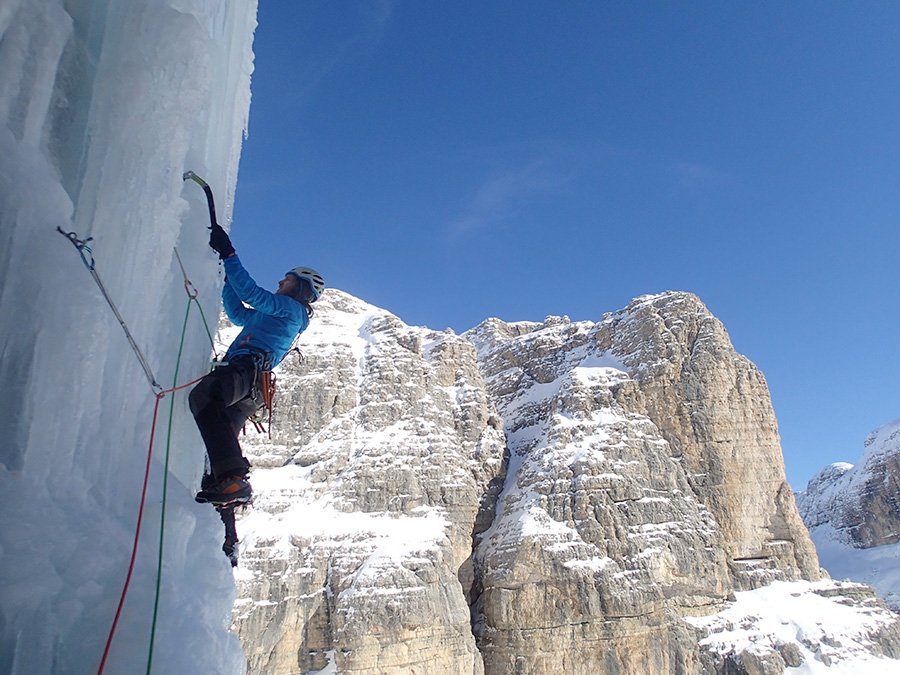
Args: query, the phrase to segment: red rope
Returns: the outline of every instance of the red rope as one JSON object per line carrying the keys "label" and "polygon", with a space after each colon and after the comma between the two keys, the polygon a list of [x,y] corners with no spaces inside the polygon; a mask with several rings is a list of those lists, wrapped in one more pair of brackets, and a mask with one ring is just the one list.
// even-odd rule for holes
{"label": "red rope", "polygon": [[136,528],[130,562],[124,586],[98,671],[98,675],[103,673],[127,594],[135,565],[143,516],[150,473],[153,447],[158,416],[159,403],[166,394],[173,393],[191,386],[199,382],[203,376],[186,384],[159,392],[156,396],[144,477]]}

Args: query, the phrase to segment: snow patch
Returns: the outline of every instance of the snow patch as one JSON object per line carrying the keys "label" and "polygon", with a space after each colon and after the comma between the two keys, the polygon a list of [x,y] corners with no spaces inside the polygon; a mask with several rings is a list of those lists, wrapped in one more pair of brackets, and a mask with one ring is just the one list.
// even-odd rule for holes
{"label": "snow patch", "polygon": [[850,580],[871,585],[894,611],[900,612],[900,543],[864,549],[855,548],[846,544],[840,534],[829,523],[810,529],[810,534],[817,551],[821,566],[826,569],[832,578]]}
{"label": "snow patch", "polygon": [[900,661],[872,655],[872,634],[895,621],[896,616],[872,602],[864,609],[841,602],[841,591],[853,591],[854,584],[824,580],[816,582],[774,582],[770,585],[756,590],[736,593],[736,601],[717,614],[707,617],[689,617],[684,620],[708,633],[700,642],[703,647],[723,657],[747,651],[760,655],[776,651],[785,644],[795,645],[804,661],[799,667],[788,668],[785,672],[806,675],[881,675],[900,673]]}

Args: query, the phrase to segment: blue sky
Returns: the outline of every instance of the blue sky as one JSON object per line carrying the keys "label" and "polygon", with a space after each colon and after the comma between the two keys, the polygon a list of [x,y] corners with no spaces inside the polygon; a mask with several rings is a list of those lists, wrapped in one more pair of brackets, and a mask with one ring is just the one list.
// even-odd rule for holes
{"label": "blue sky", "polygon": [[243,149],[231,237],[256,281],[273,288],[285,270],[300,264],[316,267],[332,285],[397,314],[405,323],[461,332],[489,318],[542,321],[548,314],[595,321],[640,295],[672,289],[695,292],[725,325],[737,349],[760,367],[770,386],[791,485],[800,490],[817,470],[834,461],[857,461],[867,432],[900,416],[896,377],[900,368],[898,261],[900,246],[900,2],[764,2],[438,1],[356,2],[260,0],[249,134]]}

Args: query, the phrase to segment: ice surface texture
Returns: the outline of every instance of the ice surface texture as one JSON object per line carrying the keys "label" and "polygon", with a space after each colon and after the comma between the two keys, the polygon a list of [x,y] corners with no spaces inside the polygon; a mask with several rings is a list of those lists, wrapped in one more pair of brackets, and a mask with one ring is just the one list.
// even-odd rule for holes
{"label": "ice surface texture", "polygon": [[[193,168],[215,188],[221,222],[228,228],[242,140],[248,117],[256,0],[98,0],[88,3],[57,0],[11,0],[0,4],[0,363],[8,394],[0,413],[0,483],[5,499],[0,527],[0,671],[15,674],[91,672],[97,669],[124,581],[133,538],[154,403],[153,394],[119,326],[72,246],[56,233],[57,226],[90,238],[99,273],[160,381],[170,387],[187,298],[173,250],[176,245],[209,316],[215,317],[218,298],[217,258],[206,246],[207,213],[202,191],[182,182],[183,171]],[[237,641],[228,631],[234,590],[228,562],[220,553],[221,526],[213,509],[194,504],[191,495],[202,468],[202,448],[182,393],[175,401],[163,582],[154,672],[240,673],[245,663]],[[145,672],[155,584],[164,443],[157,444],[138,563],[106,672]],[[206,371],[210,345],[201,321],[190,322],[181,378],[186,381]]]}

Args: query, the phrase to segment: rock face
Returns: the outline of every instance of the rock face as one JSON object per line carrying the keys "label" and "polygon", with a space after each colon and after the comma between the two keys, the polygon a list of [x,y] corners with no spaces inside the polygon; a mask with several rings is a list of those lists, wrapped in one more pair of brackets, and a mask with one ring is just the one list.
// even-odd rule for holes
{"label": "rock face", "polygon": [[838,463],[826,467],[810,480],[805,491],[797,494],[798,507],[805,523],[811,530],[827,524],[831,526],[841,542],[853,547],[866,549],[897,543],[900,539],[900,510],[897,505],[897,497],[900,492],[900,420],[894,420],[871,433],[865,440],[865,451],[857,465]]}
{"label": "rock face", "polygon": [[741,587],[754,587],[758,575],[766,582],[779,577],[817,579],[819,572],[815,552],[795,508],[793,496],[785,477],[777,425],[764,377],[752,363],[735,352],[725,330],[694,295],[668,294],[634,301],[622,314],[608,321],[608,349],[620,354],[646,397],[646,414],[654,421],[669,444],[674,457],[678,458],[697,497],[711,510],[720,527],[731,569]]}
{"label": "rock face", "polygon": [[331,657],[343,673],[481,673],[481,659],[473,639],[463,585],[471,585],[471,532],[477,523],[489,517],[491,495],[498,491],[505,471],[503,426],[486,392],[472,344],[459,336],[404,326],[396,317],[333,290],[317,304],[313,325],[303,337],[301,362],[290,356],[280,370],[271,444],[249,435],[245,447],[256,468],[252,479],[258,495],[252,513],[239,523],[247,545],[240,573],[235,623],[247,653],[250,672],[297,673],[321,669]]}
{"label": "rock face", "polygon": [[714,616],[685,618],[692,625],[703,628],[706,635],[702,640],[701,672],[723,674],[782,675],[789,668],[804,667],[799,672],[811,673],[830,672],[852,673],[856,675],[881,675],[900,673],[900,633],[896,614],[890,611],[869,586],[823,579],[817,582],[776,582],[753,591],[737,592],[737,601]]}
{"label": "rock face", "polygon": [[[475,552],[483,590],[476,607],[481,618],[476,630],[488,672],[593,673],[669,673],[691,661],[689,636],[672,616],[711,609],[733,589],[748,589],[779,579],[818,579],[818,562],[784,476],[776,425],[764,379],[754,366],[735,353],[722,326],[695,297],[684,293],[635,299],[626,309],[596,324],[555,319],[539,324],[487,322],[465,335],[478,346],[488,389],[505,421],[513,468],[493,527],[482,535]],[[567,662],[566,655],[577,655],[577,663]]]}
{"label": "rock face", "polygon": [[331,665],[337,673],[635,674],[720,672],[715,660],[702,655],[698,643],[705,631],[683,617],[716,614],[736,592],[780,581],[819,579],[817,557],[785,481],[776,424],[763,375],[733,349],[723,327],[694,296],[682,292],[643,297],[597,323],[549,317],[544,323],[505,323],[492,318],[462,336],[409,327],[393,316],[338,291],[328,291],[318,303],[311,327],[301,338],[302,361],[290,355],[280,368],[272,437],[247,436],[244,447],[254,464],[255,505],[238,523],[243,540],[234,620],[253,673],[309,673]]}

